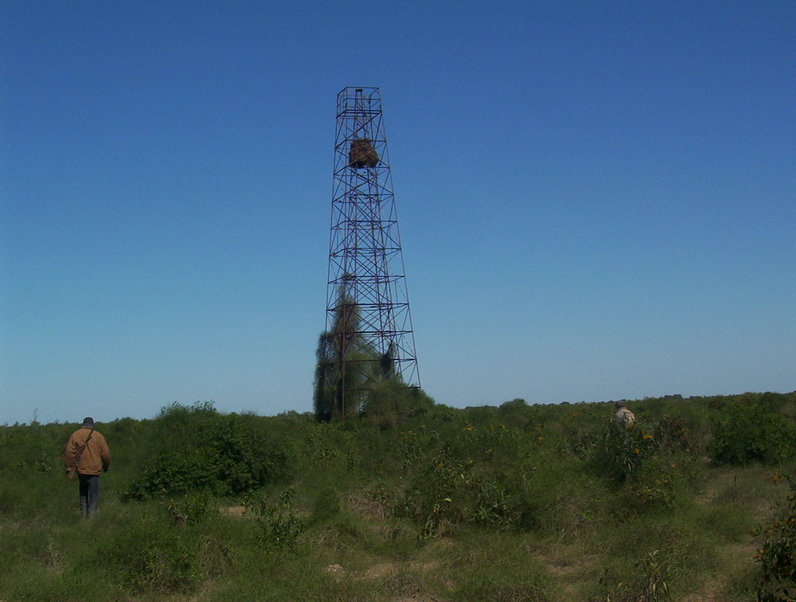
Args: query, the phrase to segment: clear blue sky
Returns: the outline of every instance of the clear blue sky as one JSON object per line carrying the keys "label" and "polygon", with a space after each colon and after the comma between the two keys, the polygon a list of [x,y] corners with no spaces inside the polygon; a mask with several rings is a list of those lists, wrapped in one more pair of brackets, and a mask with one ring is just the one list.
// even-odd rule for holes
{"label": "clear blue sky", "polygon": [[752,2],[6,2],[0,3],[0,423],[154,416],[164,404],[213,400],[220,411],[310,411],[315,345],[324,321],[336,93],[347,85],[381,87],[422,387],[439,402],[455,406],[497,404],[518,397],[537,403],[631,399],[668,394],[701,395],[796,390],[796,2]]}

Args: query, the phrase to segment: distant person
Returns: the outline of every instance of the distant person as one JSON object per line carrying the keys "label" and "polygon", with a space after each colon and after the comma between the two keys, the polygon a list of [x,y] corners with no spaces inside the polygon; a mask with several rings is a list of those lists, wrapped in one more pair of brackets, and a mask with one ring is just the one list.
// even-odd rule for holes
{"label": "distant person", "polygon": [[110,452],[108,444],[102,434],[95,430],[95,424],[93,418],[87,416],[83,421],[81,428],[72,433],[67,443],[64,456],[64,463],[68,477],[72,479],[77,474],[79,482],[79,493],[81,514],[89,519],[98,511],[99,491],[99,480],[101,472],[106,472],[110,465]]}
{"label": "distant person", "polygon": [[635,423],[635,416],[632,411],[628,409],[623,401],[617,401],[615,404],[616,412],[614,416],[615,423],[626,428],[631,428]]}

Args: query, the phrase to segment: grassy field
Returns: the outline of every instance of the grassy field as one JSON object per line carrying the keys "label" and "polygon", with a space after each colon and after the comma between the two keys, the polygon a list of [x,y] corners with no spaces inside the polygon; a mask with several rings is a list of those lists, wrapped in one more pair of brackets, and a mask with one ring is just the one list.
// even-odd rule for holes
{"label": "grassy field", "polygon": [[669,398],[628,401],[638,420],[633,430],[613,428],[611,403],[528,405],[520,399],[495,407],[456,409],[435,405],[402,415],[357,418],[335,423],[316,423],[310,414],[287,414],[274,417],[217,413],[209,403],[166,408],[153,420],[122,419],[96,426],[109,442],[113,456],[112,470],[103,476],[99,515],[91,521],[79,518],[76,482],[65,480],[59,457],[74,424],[0,426],[0,600],[385,600],[406,601],[429,600],[785,600],[794,595],[796,528],[792,481],[796,476],[796,394],[766,394],[705,398]]}

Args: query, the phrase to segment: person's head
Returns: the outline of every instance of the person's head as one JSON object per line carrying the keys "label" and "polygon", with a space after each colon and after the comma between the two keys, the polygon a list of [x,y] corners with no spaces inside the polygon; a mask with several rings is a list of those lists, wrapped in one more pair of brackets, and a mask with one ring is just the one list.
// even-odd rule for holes
{"label": "person's head", "polygon": [[622,401],[616,401],[615,404],[615,408],[618,410],[625,407],[625,403]]}
{"label": "person's head", "polygon": [[85,427],[94,428],[95,425],[94,420],[92,417],[85,417],[83,420],[82,426]]}

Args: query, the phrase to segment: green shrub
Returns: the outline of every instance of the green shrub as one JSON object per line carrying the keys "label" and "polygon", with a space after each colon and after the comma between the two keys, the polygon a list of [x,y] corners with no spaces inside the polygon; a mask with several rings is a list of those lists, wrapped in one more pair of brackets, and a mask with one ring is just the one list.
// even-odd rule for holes
{"label": "green shrub", "polygon": [[219,415],[209,404],[198,404],[190,408],[174,405],[164,410],[159,419],[152,447],[154,459],[145,465],[142,475],[130,485],[126,493],[126,498],[141,499],[166,495],[177,495],[206,489],[216,495],[239,495],[271,483],[285,481],[289,473],[287,453],[282,447],[275,444],[262,427],[263,421],[252,415]]}
{"label": "green shrub", "polygon": [[676,482],[679,476],[668,459],[663,458],[650,458],[642,463],[639,469],[634,472],[626,482],[627,489],[624,496],[628,501],[628,507],[638,510],[644,510],[657,507],[664,507],[669,508],[673,506],[676,498]]}
{"label": "green shrub", "polygon": [[[418,467],[405,492],[403,507],[403,513],[414,521],[420,529],[421,538],[432,538],[445,533],[448,527],[459,524],[475,524],[502,531],[515,529],[523,525],[523,518],[527,513],[523,484],[526,473],[524,464],[487,461],[477,464],[466,454],[454,452],[450,444],[446,443],[433,452],[420,457]],[[488,453],[486,460],[492,460]]]}
{"label": "green shrub", "polygon": [[688,423],[684,418],[665,415],[656,424],[653,431],[654,438],[661,449],[671,452],[697,452],[699,448],[697,442],[692,435],[692,430],[689,428]]}
{"label": "green shrub", "polygon": [[638,426],[629,429],[611,422],[604,432],[602,444],[596,451],[594,459],[597,469],[612,476],[620,481],[624,481],[631,475],[639,470],[643,462],[655,449],[657,445],[654,436]]}
{"label": "green shrub", "polygon": [[171,520],[175,524],[180,525],[184,524],[191,525],[195,525],[200,523],[207,519],[210,513],[210,501],[208,496],[205,492],[201,491],[200,492],[188,494],[179,499],[169,501],[167,508],[167,512]]}
{"label": "green shrub", "polygon": [[129,499],[145,499],[159,496],[184,494],[194,490],[214,489],[218,488],[212,468],[212,458],[210,448],[186,448],[180,453],[162,453],[145,467],[143,476],[132,483],[126,494]]}
{"label": "green shrub", "polygon": [[433,455],[427,456],[421,468],[406,490],[404,505],[404,511],[421,527],[421,537],[427,538],[439,535],[446,523],[455,524],[462,522],[466,514],[467,499],[471,486],[467,476],[472,466],[472,461],[462,459],[453,454],[449,445],[445,444]]}
{"label": "green shrub", "polygon": [[527,425],[531,418],[531,411],[525,400],[521,398],[515,398],[514,400],[506,402],[500,405],[497,412],[498,418],[504,423],[513,427],[519,428],[523,428]]}
{"label": "green shrub", "polygon": [[310,461],[314,466],[321,467],[328,466],[332,464],[338,455],[337,450],[330,444],[328,433],[334,426],[322,423],[320,426],[322,430],[317,430],[309,435],[305,442],[305,451]]}
{"label": "green shrub", "polygon": [[794,442],[796,438],[796,429],[785,417],[769,411],[763,403],[741,403],[737,402],[725,407],[714,432],[714,438],[710,448],[712,458],[715,463],[721,465],[741,465],[753,462],[773,463],[781,461],[792,455]]}
{"label": "green shrub", "polygon": [[562,455],[571,454],[583,460],[587,460],[591,458],[599,451],[604,440],[604,437],[597,428],[578,428],[571,431],[564,436],[559,446],[559,450]]}
{"label": "green shrub", "polygon": [[470,520],[475,523],[488,526],[499,531],[511,529],[517,524],[518,518],[517,506],[504,485],[496,480],[488,479],[475,483],[476,493]]}
{"label": "green shrub", "polygon": [[785,515],[769,523],[764,530],[765,539],[755,558],[760,563],[761,574],[758,592],[758,599],[766,602],[783,602],[796,599],[796,482],[791,481],[791,494],[788,499],[788,507]]}
{"label": "green shrub", "polygon": [[246,502],[247,507],[256,517],[260,540],[268,548],[294,547],[299,537],[304,531],[306,527],[295,502],[295,492],[292,487],[285,490],[275,499],[261,495],[250,496]]}
{"label": "green shrub", "polygon": [[62,469],[61,459],[68,436],[76,428],[68,425],[52,425],[56,428],[41,425],[35,422],[29,426],[24,425],[0,426],[0,475],[24,472],[30,472],[49,473],[56,469]]}

